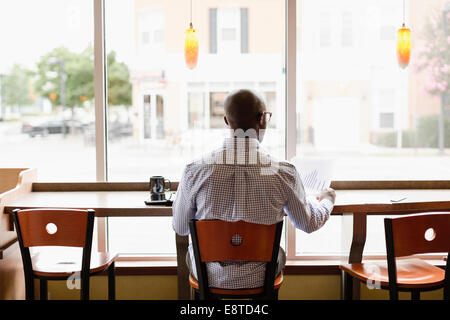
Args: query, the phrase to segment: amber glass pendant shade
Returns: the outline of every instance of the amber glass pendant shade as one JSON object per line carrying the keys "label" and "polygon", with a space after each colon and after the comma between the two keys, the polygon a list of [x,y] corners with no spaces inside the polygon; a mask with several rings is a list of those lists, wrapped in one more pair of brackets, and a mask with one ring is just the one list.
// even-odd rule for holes
{"label": "amber glass pendant shade", "polygon": [[404,23],[402,26],[403,27],[398,30],[397,35],[397,56],[398,62],[400,67],[404,69],[408,66],[410,60],[411,44],[411,33],[410,29],[406,28]]}
{"label": "amber glass pendant shade", "polygon": [[198,36],[196,31],[193,27],[192,23],[191,22],[190,27],[190,28],[186,30],[185,35],[185,43],[184,50],[186,66],[190,69],[192,69],[196,67],[198,59],[198,48],[199,50]]}

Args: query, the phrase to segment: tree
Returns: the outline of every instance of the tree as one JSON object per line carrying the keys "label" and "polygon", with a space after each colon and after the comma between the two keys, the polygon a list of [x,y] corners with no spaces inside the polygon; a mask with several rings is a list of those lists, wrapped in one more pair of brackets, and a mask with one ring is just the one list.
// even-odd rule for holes
{"label": "tree", "polygon": [[[73,53],[64,47],[60,47],[53,50],[49,53],[41,57],[37,64],[37,68],[35,86],[36,90],[41,96],[49,98],[52,94],[56,96],[52,101],[53,105],[61,105],[61,71],[66,75],[65,84],[65,107],[72,107],[80,105],[80,97],[85,96],[88,100],[92,100],[94,96],[93,73],[93,60],[89,55],[89,48],[85,50],[80,54]],[[60,63],[54,62],[63,62],[64,67],[62,68]]]}
{"label": "tree", "polygon": [[[75,53],[70,51],[64,47],[55,48],[49,53],[43,56],[37,64],[36,80],[35,85],[36,91],[46,98],[56,94],[56,98],[52,102],[54,106],[61,105],[61,70],[66,75],[65,86],[65,106],[72,108],[76,106],[80,106],[86,101],[93,101],[94,97],[94,54],[92,46],[88,46],[85,50],[80,53]],[[108,54],[108,100],[111,105],[131,105],[131,86],[128,68],[124,63],[117,62],[114,50]],[[61,65],[61,61],[63,61],[63,71]]]}
{"label": "tree", "polygon": [[108,54],[107,59],[107,67],[108,89],[108,105],[120,105],[131,106],[131,87],[129,71],[127,66],[123,63],[117,62],[116,57],[116,53],[113,51]]}
{"label": "tree", "polygon": [[2,81],[2,104],[18,107],[29,105],[33,103],[34,97],[32,90],[31,82],[31,78],[32,72],[24,68],[17,64],[15,64],[11,69],[10,73],[3,76]]}
{"label": "tree", "polygon": [[418,72],[424,72],[427,78],[424,88],[429,95],[439,96],[450,93],[450,34],[447,29],[450,28],[450,14],[446,14],[443,18],[441,13],[436,14],[438,15],[431,16],[425,26],[422,34],[425,45],[419,48],[418,54],[415,60],[415,70]]}

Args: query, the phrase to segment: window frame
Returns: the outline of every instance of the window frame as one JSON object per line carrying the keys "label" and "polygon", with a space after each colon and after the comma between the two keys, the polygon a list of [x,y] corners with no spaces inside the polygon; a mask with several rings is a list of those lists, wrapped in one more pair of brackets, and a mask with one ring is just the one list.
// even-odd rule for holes
{"label": "window frame", "polygon": [[[108,182],[107,143],[108,139],[107,134],[107,74],[105,34],[105,0],[93,0],[94,20],[94,82],[95,104],[95,126],[96,182]],[[296,156],[297,152],[297,94],[301,95],[297,88],[297,0],[285,0],[285,68],[286,72],[284,89],[285,93],[285,157],[289,160]],[[328,255],[296,255],[295,239],[296,228],[286,218],[285,229],[285,238],[287,259],[298,260],[331,260],[342,259],[342,256]],[[97,218],[98,251],[108,251],[108,218]],[[130,261],[155,260],[175,260],[173,256],[164,257],[144,255],[135,256],[125,255],[124,260]],[[202,88],[194,91],[206,93],[211,92]],[[187,98],[187,91],[192,91],[185,87],[185,95]],[[215,49],[220,52],[218,42]],[[380,256],[371,256],[368,258],[380,258]]]}

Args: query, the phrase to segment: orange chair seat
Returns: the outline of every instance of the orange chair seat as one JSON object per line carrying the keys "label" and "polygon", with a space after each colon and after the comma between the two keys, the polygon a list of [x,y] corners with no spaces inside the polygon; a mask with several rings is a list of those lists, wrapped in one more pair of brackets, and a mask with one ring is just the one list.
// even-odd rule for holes
{"label": "orange chair seat", "polygon": [[[210,287],[209,291],[214,294],[229,295],[249,295],[260,294],[264,292],[264,288],[263,287],[244,289],[226,289],[216,288]],[[281,273],[275,278],[274,283],[274,289],[279,289],[281,286],[283,282],[284,278],[282,273]],[[199,289],[198,282],[192,274],[190,274],[189,277],[189,283],[191,287],[197,290]]]}
{"label": "orange chair seat", "polygon": [[[67,254],[63,260],[59,259],[58,260],[49,252],[39,252],[32,256],[33,271],[36,276],[53,277],[68,277],[81,270],[81,249],[79,253],[71,254]],[[106,269],[118,258],[118,254],[106,252],[99,253],[94,251],[91,255],[90,269],[90,273],[95,273]]]}
{"label": "orange chair seat", "polygon": [[[397,280],[397,284],[399,288],[426,288],[438,286],[444,283],[445,273],[443,269],[432,265],[420,259],[415,258],[409,259],[402,259],[396,258]],[[341,269],[360,280],[365,282],[369,279],[371,284],[378,283],[382,286],[389,286],[387,263],[382,261],[373,261],[365,263],[345,264],[340,266]]]}

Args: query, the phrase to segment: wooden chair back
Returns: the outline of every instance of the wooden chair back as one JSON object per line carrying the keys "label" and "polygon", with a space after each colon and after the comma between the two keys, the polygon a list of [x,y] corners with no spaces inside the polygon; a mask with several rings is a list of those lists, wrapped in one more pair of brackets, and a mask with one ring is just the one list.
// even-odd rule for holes
{"label": "wooden chair back", "polygon": [[234,222],[235,223],[217,220],[203,220],[196,223],[197,240],[200,248],[200,257],[202,262],[225,261],[249,261],[270,262],[272,258],[272,254],[276,231],[276,224],[272,225],[266,225],[250,223],[242,221]]}
{"label": "wooden chair back", "polygon": [[267,262],[264,285],[264,296],[270,297],[273,292],[273,286],[277,264],[283,221],[272,225],[267,225],[251,223],[243,221],[231,222],[219,220],[196,220],[194,219],[190,221],[190,229],[194,252],[200,295],[200,299],[204,299],[208,297],[208,281],[206,265],[207,262],[221,261],[238,261]]}
{"label": "wooden chair back", "polygon": [[88,219],[88,210],[66,209],[29,209],[27,210],[19,210],[15,212],[16,221],[18,222],[22,240],[24,247],[45,246],[59,246],[84,247],[86,243],[86,238]]}
{"label": "wooden chair back", "polygon": [[444,299],[450,299],[450,272],[449,268],[450,246],[450,213],[427,213],[423,214],[417,214],[395,218],[384,218],[388,272],[390,299],[394,300],[398,300],[398,295],[396,257],[406,256],[423,253],[447,253],[447,261],[445,270],[444,295]]}
{"label": "wooden chair back", "polygon": [[386,218],[385,222],[386,244],[392,243],[394,256],[399,257],[423,253],[435,253],[444,252],[448,253],[450,250],[450,213],[434,213],[432,214],[418,214],[394,218]]}

